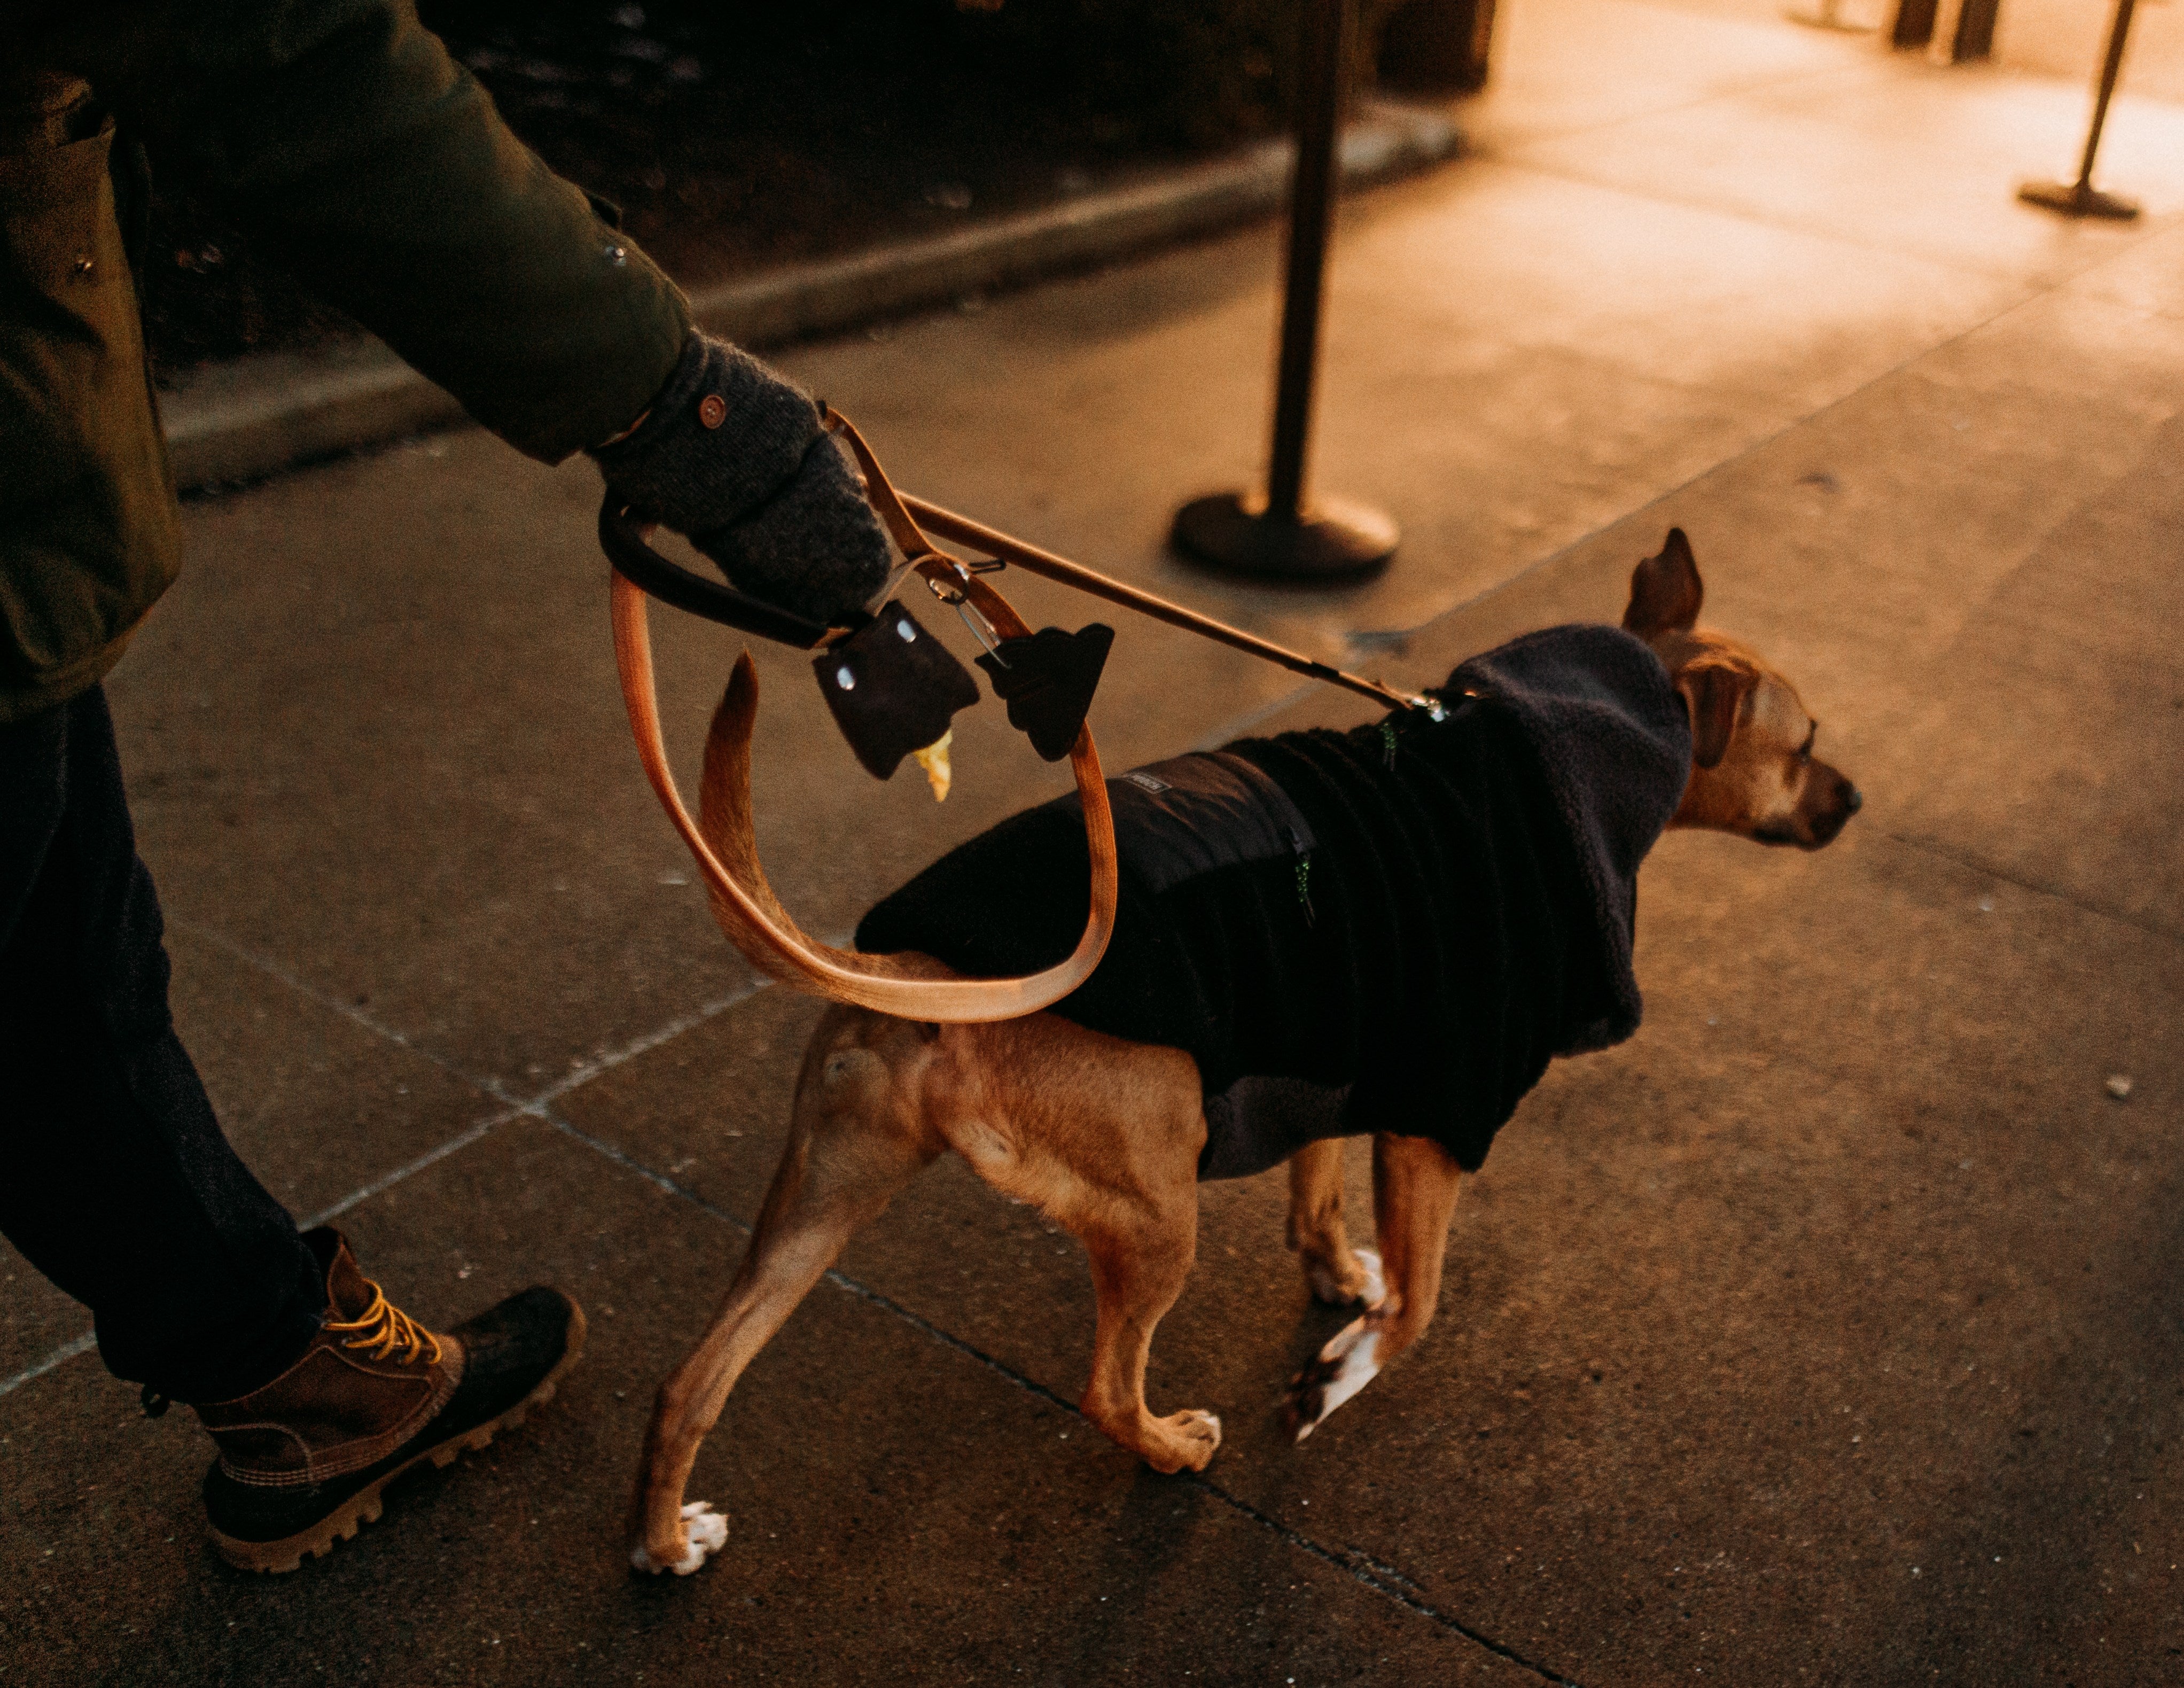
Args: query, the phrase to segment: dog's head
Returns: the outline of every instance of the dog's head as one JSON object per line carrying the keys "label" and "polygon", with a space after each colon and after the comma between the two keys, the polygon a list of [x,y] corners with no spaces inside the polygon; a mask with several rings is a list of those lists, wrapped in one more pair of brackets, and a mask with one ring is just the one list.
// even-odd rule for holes
{"label": "dog's head", "polygon": [[1695,745],[1693,773],[1671,826],[1717,829],[1768,843],[1817,849],[1832,841],[1863,803],[1859,792],[1841,772],[1813,755],[1819,728],[1792,684],[1748,647],[1717,632],[1696,627],[1704,590],[1687,538],[1679,527],[1669,532],[1661,553],[1638,564],[1622,626],[1646,642],[1663,662],[1689,712]]}

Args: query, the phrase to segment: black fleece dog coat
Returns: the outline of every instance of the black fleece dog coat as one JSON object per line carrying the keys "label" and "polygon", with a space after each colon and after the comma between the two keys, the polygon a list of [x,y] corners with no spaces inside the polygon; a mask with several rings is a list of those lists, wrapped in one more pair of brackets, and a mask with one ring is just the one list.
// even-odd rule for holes
{"label": "black fleece dog coat", "polygon": [[[1246,1176],[1318,1138],[1382,1130],[1435,1138],[1470,1171],[1552,1058],[1619,1043],[1638,1027],[1642,1004],[1631,966],[1635,871],[1679,805],[1691,765],[1686,710],[1652,651],[1621,629],[1580,624],[1532,633],[1459,666],[1443,690],[1446,719],[1402,711],[1354,731],[1293,733],[1154,765],[1109,781],[1122,871],[1114,939],[1093,976],[1050,1011],[1106,1033],[1185,1050],[1199,1066],[1209,1132],[1201,1178]],[[1015,816],[957,848],[870,911],[855,940],[867,952],[922,951],[972,976],[1017,976],[1054,965],[1072,950],[1087,917],[1089,867],[1075,794]]]}

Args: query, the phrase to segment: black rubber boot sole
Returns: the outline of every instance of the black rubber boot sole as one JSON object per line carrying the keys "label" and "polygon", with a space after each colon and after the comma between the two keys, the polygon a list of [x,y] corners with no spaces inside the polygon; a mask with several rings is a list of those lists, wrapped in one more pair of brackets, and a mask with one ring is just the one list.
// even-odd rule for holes
{"label": "black rubber boot sole", "polygon": [[[465,1451],[482,1450],[502,1431],[520,1426],[532,1412],[553,1398],[563,1377],[582,1357],[588,1327],[581,1307],[570,1300],[571,1315],[562,1357],[526,1395],[494,1416],[434,1439],[429,1425],[417,1444],[398,1451],[376,1468],[368,1468],[352,1479],[359,1486],[333,1500],[328,1509],[302,1529],[275,1540],[249,1540],[226,1534],[214,1524],[209,1531],[215,1552],[230,1565],[243,1571],[277,1574],[297,1571],[306,1558],[324,1557],[338,1541],[354,1539],[364,1524],[378,1522],[383,1513],[383,1492],[399,1479],[429,1461],[436,1468],[449,1466]],[[216,1463],[208,1482],[219,1478]]]}

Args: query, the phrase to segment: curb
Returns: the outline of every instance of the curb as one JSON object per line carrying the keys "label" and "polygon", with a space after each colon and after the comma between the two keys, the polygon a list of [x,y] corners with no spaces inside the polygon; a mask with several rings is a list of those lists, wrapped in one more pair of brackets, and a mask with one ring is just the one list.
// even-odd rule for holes
{"label": "curb", "polygon": [[[1141,185],[1100,192],[941,236],[777,270],[693,293],[693,314],[704,328],[748,347],[763,348],[835,332],[1189,239],[1269,215],[1287,202],[1294,144],[1278,140]],[[186,387],[162,395],[161,412],[178,488],[254,479],[345,450],[460,423],[465,415],[454,399],[402,363],[377,340],[366,339],[329,351],[258,354],[204,370]],[[1438,112],[1376,102],[1341,137],[1338,163],[1342,185],[1355,188],[1414,172],[1456,155],[1461,134]]]}

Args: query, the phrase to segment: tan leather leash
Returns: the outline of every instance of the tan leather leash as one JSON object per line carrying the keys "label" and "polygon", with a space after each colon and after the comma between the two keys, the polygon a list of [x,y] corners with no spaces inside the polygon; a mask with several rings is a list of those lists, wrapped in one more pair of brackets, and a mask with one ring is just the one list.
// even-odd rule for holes
{"label": "tan leather leash", "polygon": [[1110,577],[928,501],[905,493],[900,501],[939,535],[1030,572],[1257,657],[1297,673],[1360,694],[1394,707],[1438,713],[1440,705],[1425,694],[1405,693],[1379,680],[1353,675]]}
{"label": "tan leather leash", "polygon": [[[612,577],[612,612],[617,663],[624,699],[645,775],[699,867],[717,919],[741,954],[767,977],[819,996],[912,1019],[953,1022],[988,1022],[1034,1013],[1072,992],[1095,969],[1112,933],[1118,891],[1117,852],[1105,780],[1089,727],[1081,726],[1068,755],[1083,809],[1090,867],[1090,895],[1087,923],[1072,955],[1053,967],[1015,978],[973,980],[929,960],[869,955],[824,944],[806,936],[776,897],[758,861],[749,791],[749,749],[757,701],[756,672],[747,653],[739,659],[709,735],[702,806],[707,824],[703,831],[685,808],[670,768],[661,734],[649,632],[648,593],[617,567]],[[996,588],[926,541],[860,437],[841,423],[866,470],[868,499],[920,576],[969,603],[1005,639],[1032,632]],[[707,839],[709,832],[730,860],[725,863]]]}
{"label": "tan leather leash", "polygon": [[921,498],[896,493],[853,423],[822,403],[822,423],[848,442],[866,476],[869,496],[913,567],[932,582],[946,574],[951,585],[976,578],[978,571],[933,549],[914,518],[922,518],[936,532],[992,558],[1310,677],[1360,694],[1395,707],[1440,714],[1440,705],[1427,695],[1403,692],[1377,680],[1356,676],[1112,578]]}

